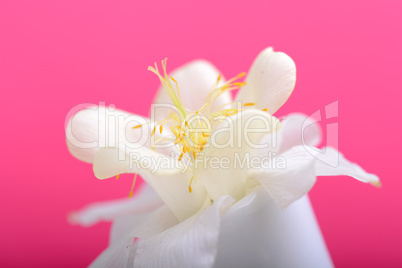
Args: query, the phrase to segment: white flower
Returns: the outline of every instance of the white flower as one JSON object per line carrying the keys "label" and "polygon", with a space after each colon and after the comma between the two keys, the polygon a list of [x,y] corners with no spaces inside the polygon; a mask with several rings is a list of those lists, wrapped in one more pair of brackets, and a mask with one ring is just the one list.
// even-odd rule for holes
{"label": "white flower", "polygon": [[[92,107],[78,112],[70,121],[66,129],[67,143],[70,151],[76,158],[93,164],[95,176],[101,180],[125,173],[139,173],[147,183],[139,195],[134,198],[93,205],[71,216],[72,222],[87,226],[102,220],[113,221],[109,247],[92,264],[97,267],[274,267],[328,267],[332,265],[308,200],[305,194],[313,187],[317,176],[348,175],[361,181],[379,185],[379,177],[367,173],[357,165],[349,162],[333,148],[328,147],[321,150],[306,150],[306,146],[310,147],[318,145],[321,140],[321,132],[311,119],[299,114],[291,114],[281,123],[272,115],[284,104],[292,92],[296,81],[296,70],[294,62],[286,54],[267,48],[255,60],[244,83],[235,81],[243,75],[225,82],[215,67],[205,61],[194,61],[173,72],[170,79],[164,71],[161,75],[156,68],[151,70],[158,74],[165,89],[159,88],[154,104],[173,104],[178,113],[168,113],[166,109],[156,109],[154,114],[157,124],[143,117],[101,107]],[[265,159],[256,165],[240,167],[238,159]],[[212,158],[227,159],[225,167],[215,168],[210,163]],[[154,151],[155,143],[164,143],[176,145]],[[241,87],[234,102],[229,91]],[[264,129],[245,136],[243,129]],[[218,149],[216,144],[220,145],[230,140],[234,144]],[[339,164],[335,167],[325,164],[339,158]],[[208,119],[213,124],[201,123],[202,118]],[[279,160],[283,161],[285,167],[276,165]],[[241,108],[235,106],[238,101],[244,104]],[[310,125],[304,132],[303,125]],[[255,148],[263,144],[266,148]]]}

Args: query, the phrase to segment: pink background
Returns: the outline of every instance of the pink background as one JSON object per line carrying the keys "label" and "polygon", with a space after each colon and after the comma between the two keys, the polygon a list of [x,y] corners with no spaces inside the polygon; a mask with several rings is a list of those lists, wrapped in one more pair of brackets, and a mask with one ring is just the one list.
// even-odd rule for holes
{"label": "pink background", "polygon": [[229,1],[217,3],[213,1],[175,1],[168,4],[162,1],[110,1],[54,0],[20,1],[0,1],[0,57],[1,121],[0,266],[8,267],[85,266],[107,246],[109,224],[103,223],[88,229],[70,226],[66,220],[67,213],[94,201],[128,196],[132,177],[123,176],[120,180],[98,181],[93,175],[91,166],[78,161],[70,155],[65,145],[64,130],[65,116],[73,106],[85,102],[114,104],[119,108],[146,115],[158,84],[156,77],[147,70],[147,66],[168,56],[170,70],[198,57],[211,60],[228,78],[248,69],[258,52],[268,45],[285,52],[294,59],[298,68],[298,79],[295,92],[277,115],[298,111],[310,114],[335,100],[339,100],[339,117],[334,120],[339,123],[340,149],[345,155],[382,179],[383,187],[378,189],[344,177],[320,178],[310,194],[317,216],[336,267],[394,267],[402,265],[400,254],[402,239],[400,152],[402,148],[401,118],[402,6],[400,1],[259,1]]}

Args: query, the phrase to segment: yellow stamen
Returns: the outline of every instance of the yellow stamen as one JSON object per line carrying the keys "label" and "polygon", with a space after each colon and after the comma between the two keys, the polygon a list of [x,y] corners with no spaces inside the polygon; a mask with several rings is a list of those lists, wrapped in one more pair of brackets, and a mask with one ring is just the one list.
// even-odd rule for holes
{"label": "yellow stamen", "polygon": [[262,111],[268,111],[268,108],[263,108]]}
{"label": "yellow stamen", "polygon": [[169,76],[167,74],[166,69],[166,65],[167,59],[166,59],[162,61],[163,74],[165,74],[162,76],[159,71],[155,62],[155,68],[151,66],[147,69],[155,73],[159,78],[163,86],[173,103],[178,109],[181,116],[184,117],[186,116],[186,110],[182,103],[179,91],[177,86],[177,94],[170,82]]}
{"label": "yellow stamen", "polygon": [[181,135],[179,135],[174,143],[174,145],[175,145],[181,142],[183,138],[183,136]]}
{"label": "yellow stamen", "polygon": [[232,84],[240,87],[241,87],[247,84],[245,83],[247,82],[235,82]]}
{"label": "yellow stamen", "polygon": [[181,161],[183,156],[183,154],[182,152],[178,159],[178,161]]}
{"label": "yellow stamen", "polygon": [[144,125],[137,125],[133,127],[132,128],[132,129],[136,129],[142,127]]}
{"label": "yellow stamen", "polygon": [[225,85],[220,88],[220,89],[222,92],[228,89],[229,87],[229,85]]}
{"label": "yellow stamen", "polygon": [[129,195],[129,197],[130,199],[133,195],[134,187],[136,182],[137,176],[137,174],[135,174],[131,188]]}
{"label": "yellow stamen", "polygon": [[119,179],[120,174],[117,174],[116,177],[116,179]]}
{"label": "yellow stamen", "polygon": [[163,125],[160,125],[160,133],[162,134],[163,129]]}
{"label": "yellow stamen", "polygon": [[156,128],[156,127],[155,125],[152,131],[151,136],[151,137],[155,134]]}
{"label": "yellow stamen", "polygon": [[189,193],[193,192],[192,191],[191,185],[194,178],[194,176],[193,176],[190,181],[189,188]]}
{"label": "yellow stamen", "polygon": [[246,74],[246,72],[244,72],[240,73],[238,76],[237,74],[237,78],[240,78],[245,76]]}
{"label": "yellow stamen", "polygon": [[379,181],[373,181],[369,183],[374,186],[379,188],[382,187],[382,183]]}
{"label": "yellow stamen", "polygon": [[256,104],[254,103],[245,103],[244,106],[254,106]]}
{"label": "yellow stamen", "polygon": [[205,132],[202,132],[203,137],[210,137],[210,135],[209,134],[205,134]]}

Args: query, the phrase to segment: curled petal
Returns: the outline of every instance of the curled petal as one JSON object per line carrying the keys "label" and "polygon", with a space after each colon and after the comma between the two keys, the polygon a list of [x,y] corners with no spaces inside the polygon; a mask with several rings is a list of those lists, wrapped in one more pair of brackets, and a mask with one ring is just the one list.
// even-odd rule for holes
{"label": "curled petal", "polygon": [[206,267],[212,267],[215,261],[220,226],[221,212],[230,206],[235,200],[229,196],[224,196],[214,202],[212,206],[171,228],[155,236],[138,241],[136,253],[134,260],[134,267]]}
{"label": "curled petal", "polygon": [[129,173],[138,173],[151,186],[164,202],[173,212],[179,220],[183,220],[192,215],[199,210],[207,197],[204,187],[195,181],[192,185],[193,190],[190,194],[188,188],[190,183],[191,177],[185,165],[175,159],[158,153],[146,148],[136,148],[120,147],[118,148],[101,148],[96,155],[93,168],[96,177],[100,179],[110,178],[118,174]]}
{"label": "curled petal", "polygon": [[346,160],[343,155],[331,147],[327,147],[322,150],[311,150],[311,147],[296,146],[268,162],[270,166],[259,169],[254,169],[249,172],[249,180],[261,183],[282,210],[290,205],[290,204],[304,195],[312,188],[316,180],[316,176],[329,176],[346,175],[363,182],[370,183],[376,186],[381,186],[379,179],[376,175],[367,173],[359,166]]}
{"label": "curled petal", "polygon": [[66,127],[66,142],[70,153],[78,159],[92,164],[96,153],[100,147],[115,146],[119,143],[138,143],[144,146],[149,146],[149,131],[148,126],[136,129],[131,128],[137,125],[145,124],[149,121],[146,118],[128,113],[120,110],[112,109],[105,107],[92,106],[81,110],[74,115],[69,121]]}
{"label": "curled petal", "polygon": [[376,175],[368,173],[364,170],[358,165],[347,160],[340,152],[333,148],[329,147],[325,147],[319,152],[317,152],[315,156],[317,160],[315,165],[316,175],[319,176],[333,176],[344,175],[352,177],[362,182],[374,184],[372,185],[376,186],[381,186],[380,180]]}
{"label": "curled petal", "polygon": [[270,114],[274,114],[287,100],[291,94],[294,88],[296,80],[296,66],[292,59],[284,53],[280,52],[274,52],[271,47],[262,51],[257,57],[252,65],[246,80],[247,84],[239,91],[236,100],[244,103],[255,103],[258,109],[263,109],[267,108]]}

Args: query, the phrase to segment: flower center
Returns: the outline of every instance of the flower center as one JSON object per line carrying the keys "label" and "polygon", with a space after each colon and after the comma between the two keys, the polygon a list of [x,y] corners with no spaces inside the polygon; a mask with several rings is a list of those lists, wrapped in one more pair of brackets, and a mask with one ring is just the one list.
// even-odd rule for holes
{"label": "flower center", "polygon": [[[228,106],[234,103],[228,103],[223,106],[217,111],[212,111],[212,105],[217,98],[223,93],[229,91],[238,89],[246,84],[245,82],[235,82],[246,75],[242,73],[224,83],[221,83],[221,75],[218,76],[216,82],[212,87],[209,94],[206,99],[204,105],[199,109],[195,111],[190,111],[185,108],[181,99],[178,83],[174,78],[167,75],[166,66],[167,59],[162,61],[163,73],[160,73],[155,62],[155,67],[147,68],[158,76],[163,86],[176,108],[178,112],[171,112],[166,119],[159,122],[155,125],[151,133],[155,143],[159,142],[155,136],[157,128],[161,134],[165,125],[169,125],[171,131],[174,135],[172,141],[180,153],[179,160],[180,162],[184,156],[192,163],[197,157],[197,154],[203,151],[203,149],[217,123],[235,114],[241,109],[237,108],[224,108],[224,106]],[[243,106],[251,106],[255,103],[247,103]]]}
{"label": "flower center", "polygon": [[[202,152],[216,125],[227,118],[241,111],[241,107],[233,108],[234,103],[228,103],[213,110],[213,104],[218,97],[225,92],[239,89],[247,83],[245,82],[238,82],[238,80],[247,74],[244,72],[225,82],[222,82],[221,75],[218,76],[207,97],[203,106],[199,109],[195,111],[190,111],[184,107],[180,94],[178,82],[173,77],[169,77],[166,70],[166,66],[167,58],[162,63],[163,73],[159,72],[156,62],[153,68],[151,65],[148,69],[158,76],[162,85],[176,108],[178,112],[172,112],[163,120],[155,124],[151,133],[152,143],[153,148],[155,151],[155,145],[161,142],[173,142],[180,155],[178,159],[180,162],[185,157],[192,165],[196,159],[198,154]],[[164,130],[164,126],[168,126],[173,134],[172,138],[162,137],[158,137],[157,132],[162,134]],[[242,106],[254,106],[256,103],[246,103]],[[192,192],[191,185],[194,178],[193,176],[190,181],[189,192]],[[144,125],[138,125],[132,128],[139,128]],[[267,112],[267,109],[262,110]]]}

